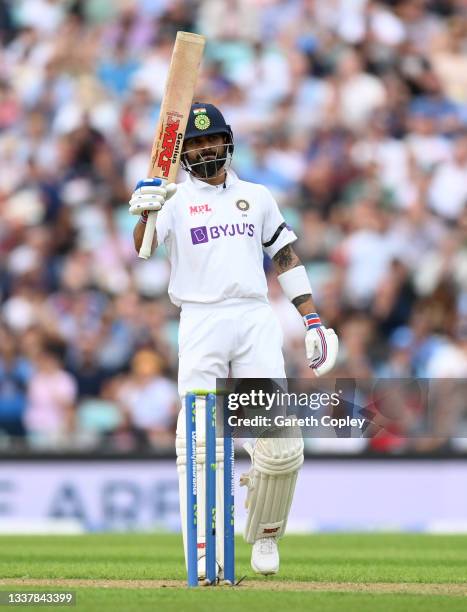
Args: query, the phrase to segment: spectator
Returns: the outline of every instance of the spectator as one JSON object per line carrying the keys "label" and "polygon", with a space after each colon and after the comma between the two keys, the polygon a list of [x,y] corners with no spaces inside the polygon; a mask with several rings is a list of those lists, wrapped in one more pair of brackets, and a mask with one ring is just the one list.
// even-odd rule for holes
{"label": "spectator", "polygon": [[61,359],[53,349],[45,349],[40,354],[35,364],[35,371],[31,378],[28,393],[28,404],[25,416],[25,423],[31,444],[35,446],[44,448],[69,447],[74,429],[75,405],[77,390],[75,381],[72,376],[61,368]]}
{"label": "spectator", "polygon": [[0,431],[14,438],[23,438],[26,432],[24,426],[23,420],[26,409],[26,398],[27,386],[31,377],[32,369],[30,362],[26,359],[18,355],[16,344],[14,336],[4,328],[0,327]]}
{"label": "spectator", "polygon": [[454,221],[458,219],[463,211],[467,204],[467,136],[463,136],[458,138],[454,146],[452,160],[441,163],[434,173],[429,189],[429,199],[431,207],[436,213],[450,221]]}
{"label": "spectator", "polygon": [[178,398],[176,385],[162,374],[162,359],[154,352],[143,348],[135,354],[131,363],[131,370],[126,382],[122,384],[118,397],[123,409],[129,416],[130,421],[136,430],[145,434],[146,442],[154,446],[170,446],[172,442],[177,412]]}
{"label": "spectator", "polygon": [[383,106],[386,96],[384,86],[378,78],[364,71],[359,56],[353,51],[348,50],[341,57],[338,64],[337,96],[339,101],[340,117],[343,124],[353,129],[361,129],[372,112]]}

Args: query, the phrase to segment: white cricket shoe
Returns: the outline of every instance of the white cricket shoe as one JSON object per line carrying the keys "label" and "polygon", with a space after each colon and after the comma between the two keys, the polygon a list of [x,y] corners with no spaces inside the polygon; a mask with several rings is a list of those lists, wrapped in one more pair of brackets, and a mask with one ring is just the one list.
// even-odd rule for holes
{"label": "white cricket shoe", "polygon": [[251,568],[257,573],[265,575],[276,574],[279,569],[279,555],[277,543],[275,538],[269,537],[257,540],[253,545],[251,559]]}

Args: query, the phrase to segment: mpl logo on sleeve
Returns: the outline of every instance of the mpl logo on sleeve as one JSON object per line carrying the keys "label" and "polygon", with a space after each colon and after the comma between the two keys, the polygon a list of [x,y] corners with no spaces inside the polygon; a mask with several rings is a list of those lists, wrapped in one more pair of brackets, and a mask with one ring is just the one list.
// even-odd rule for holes
{"label": "mpl logo on sleeve", "polygon": [[205,243],[211,240],[215,240],[221,238],[237,236],[243,236],[254,237],[255,226],[251,223],[231,223],[231,224],[195,227],[190,229],[192,244],[195,245]]}

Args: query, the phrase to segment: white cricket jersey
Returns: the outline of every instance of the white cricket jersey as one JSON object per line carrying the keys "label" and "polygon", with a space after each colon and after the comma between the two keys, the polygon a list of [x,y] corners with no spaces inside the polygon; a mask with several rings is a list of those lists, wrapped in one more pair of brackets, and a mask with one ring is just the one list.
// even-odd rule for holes
{"label": "white cricket jersey", "polygon": [[186,181],[178,185],[177,191],[158,214],[156,227],[158,244],[165,243],[171,265],[171,271],[168,292],[171,300],[177,307],[186,302],[203,303],[213,303],[233,298],[255,298],[267,302],[267,284],[263,268],[263,250],[272,258],[280,249],[296,240],[296,235],[286,224],[276,202],[266,187],[241,180],[230,170],[225,185],[213,186],[189,176]]}

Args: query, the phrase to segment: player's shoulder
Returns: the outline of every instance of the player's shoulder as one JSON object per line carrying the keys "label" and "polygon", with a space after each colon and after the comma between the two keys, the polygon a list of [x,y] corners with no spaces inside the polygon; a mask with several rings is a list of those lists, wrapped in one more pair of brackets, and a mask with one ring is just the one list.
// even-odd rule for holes
{"label": "player's shoulder", "polygon": [[236,185],[237,189],[241,189],[246,191],[256,198],[260,198],[267,201],[267,200],[272,198],[272,195],[268,188],[262,184],[244,180],[237,176],[236,181]]}

